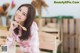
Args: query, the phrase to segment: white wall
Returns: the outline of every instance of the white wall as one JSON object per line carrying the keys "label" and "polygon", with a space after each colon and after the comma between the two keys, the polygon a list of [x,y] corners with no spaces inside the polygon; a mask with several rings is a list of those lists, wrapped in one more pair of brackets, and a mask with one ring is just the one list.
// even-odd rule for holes
{"label": "white wall", "polygon": [[[42,11],[42,16],[48,16],[46,17],[52,16],[65,15],[75,16],[73,17],[76,18],[80,18],[80,3],[78,4],[54,4],[54,0],[45,0],[46,2],[49,6],[47,9],[48,10],[44,9]],[[32,0],[14,0],[16,5],[16,6],[10,13],[10,14],[14,14],[19,5],[21,5],[23,3],[31,3]],[[0,0],[0,5],[1,5],[5,2],[11,2],[13,0]],[[59,0],[55,0],[57,1]],[[69,0],[71,1],[73,0],[71,0]],[[60,1],[61,1],[62,0],[60,0]],[[63,1],[64,1],[65,0],[63,0]],[[75,1],[77,0],[74,0]],[[80,2],[80,1],[79,0],[79,2]]]}
{"label": "white wall", "polygon": [[[54,0],[46,0],[47,4],[49,5],[48,11],[47,11],[47,14],[46,11],[43,10],[43,16],[58,16],[58,15],[66,15],[67,16],[67,15],[74,16],[74,18],[80,18],[80,3],[77,4],[54,4]],[[74,0],[74,1],[79,1],[80,2],[80,0]],[[73,0],[69,0],[69,1],[73,1]],[[65,1],[65,0],[62,0],[62,1]],[[57,2],[58,0],[56,0]],[[59,0],[60,2],[61,0]],[[68,0],[67,0],[68,1]]]}

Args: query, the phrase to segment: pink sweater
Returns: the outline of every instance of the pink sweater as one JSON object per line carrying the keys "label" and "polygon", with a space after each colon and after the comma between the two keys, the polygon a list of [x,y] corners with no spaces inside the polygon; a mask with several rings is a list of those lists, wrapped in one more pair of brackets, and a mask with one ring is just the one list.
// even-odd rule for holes
{"label": "pink sweater", "polygon": [[39,53],[39,43],[38,32],[38,28],[36,23],[34,22],[33,21],[31,28],[31,37],[27,40],[22,41],[19,39],[19,35],[16,35],[13,31],[12,35],[7,37],[8,41],[7,39],[6,43],[8,47],[9,48],[14,45],[15,47],[15,41],[19,44],[21,51],[31,53]]}

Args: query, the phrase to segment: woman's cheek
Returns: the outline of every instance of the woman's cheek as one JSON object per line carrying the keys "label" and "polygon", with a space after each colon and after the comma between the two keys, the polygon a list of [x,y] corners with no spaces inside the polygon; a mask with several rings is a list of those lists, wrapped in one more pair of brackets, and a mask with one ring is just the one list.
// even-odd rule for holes
{"label": "woman's cheek", "polygon": [[25,21],[26,18],[24,17],[23,16],[21,20],[24,21]]}

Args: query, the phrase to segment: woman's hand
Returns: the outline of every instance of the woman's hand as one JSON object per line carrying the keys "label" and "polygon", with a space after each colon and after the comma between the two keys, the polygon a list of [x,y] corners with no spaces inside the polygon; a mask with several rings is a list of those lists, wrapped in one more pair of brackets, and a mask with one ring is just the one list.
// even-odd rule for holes
{"label": "woman's hand", "polygon": [[16,21],[12,21],[10,25],[10,29],[8,30],[13,30],[18,27],[18,23]]}

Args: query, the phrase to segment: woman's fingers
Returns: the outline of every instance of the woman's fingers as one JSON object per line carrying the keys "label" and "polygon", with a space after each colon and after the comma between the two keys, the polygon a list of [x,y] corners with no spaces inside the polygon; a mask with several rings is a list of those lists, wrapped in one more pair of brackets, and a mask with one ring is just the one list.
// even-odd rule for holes
{"label": "woman's fingers", "polygon": [[14,30],[14,29],[18,27],[18,23],[14,21],[12,21],[10,27],[10,28]]}

